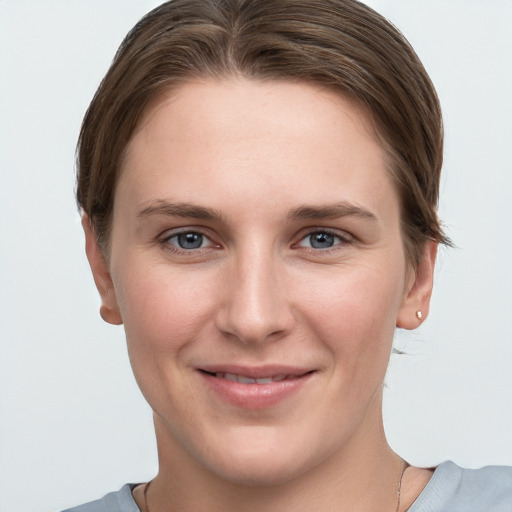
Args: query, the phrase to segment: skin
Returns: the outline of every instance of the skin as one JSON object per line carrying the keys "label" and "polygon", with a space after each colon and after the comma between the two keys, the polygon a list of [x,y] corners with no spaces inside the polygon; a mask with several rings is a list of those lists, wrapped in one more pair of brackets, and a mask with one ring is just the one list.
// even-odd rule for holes
{"label": "skin", "polygon": [[[100,252],[88,218],[84,217],[88,255],[102,301],[101,316],[112,324],[124,324],[132,367],[140,388],[154,411],[160,467],[147,495],[153,512],[168,510],[289,510],[350,511],[395,510],[397,485],[404,463],[387,445],[382,424],[382,387],[396,326],[411,329],[418,326],[417,309],[427,317],[437,244],[428,242],[420,265],[414,269],[406,261],[400,224],[400,208],[397,193],[386,169],[386,155],[365,112],[347,98],[310,84],[234,80],[191,82],[170,93],[147,111],[127,149],[115,195],[111,250],[107,258]],[[235,406],[212,391],[197,368],[227,363],[251,367],[277,363],[308,369],[312,373],[299,390],[275,404],[258,409]],[[411,503],[427,482],[431,473],[411,467],[403,477],[403,508]],[[182,249],[178,233],[202,235],[200,249]],[[326,245],[319,248],[310,235],[320,236]],[[141,487],[134,496],[144,509]]]}

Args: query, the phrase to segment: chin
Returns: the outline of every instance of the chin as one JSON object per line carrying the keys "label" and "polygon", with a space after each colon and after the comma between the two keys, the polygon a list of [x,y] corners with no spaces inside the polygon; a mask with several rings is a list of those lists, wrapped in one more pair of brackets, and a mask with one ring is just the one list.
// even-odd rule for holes
{"label": "chin", "polygon": [[304,440],[288,437],[284,440],[281,436],[266,436],[261,432],[246,432],[246,435],[236,440],[231,439],[226,445],[226,449],[221,452],[218,447],[215,453],[208,453],[208,461],[203,459],[206,466],[221,479],[240,485],[252,487],[266,487],[284,484],[307,472],[320,463],[319,450],[312,446],[310,450],[306,449],[308,444]]}
{"label": "chin", "polygon": [[295,460],[289,461],[287,457],[283,458],[279,457],[280,460],[273,459],[269,460],[265,457],[247,457],[246,455],[239,457],[235,454],[231,454],[230,460],[226,460],[224,464],[218,464],[217,460],[215,466],[210,468],[220,478],[238,485],[250,487],[267,487],[285,484],[291,481],[307,471],[307,464],[303,464],[299,463]]}

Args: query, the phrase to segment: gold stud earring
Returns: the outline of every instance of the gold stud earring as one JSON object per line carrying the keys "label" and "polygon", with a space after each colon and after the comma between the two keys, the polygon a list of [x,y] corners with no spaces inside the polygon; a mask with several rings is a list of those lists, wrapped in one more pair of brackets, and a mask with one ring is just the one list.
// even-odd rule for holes
{"label": "gold stud earring", "polygon": [[422,312],[423,311],[420,310],[416,311],[416,316],[418,320],[421,320],[423,316]]}

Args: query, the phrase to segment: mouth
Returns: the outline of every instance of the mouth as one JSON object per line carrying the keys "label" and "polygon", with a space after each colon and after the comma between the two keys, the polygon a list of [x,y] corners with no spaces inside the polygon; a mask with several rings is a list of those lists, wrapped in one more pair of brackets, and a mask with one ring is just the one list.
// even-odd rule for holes
{"label": "mouth", "polygon": [[247,375],[225,372],[210,372],[203,370],[199,370],[213,377],[218,378],[225,379],[232,382],[237,382],[243,384],[261,384],[259,385],[267,384],[300,378],[312,372],[312,371],[299,374],[279,374],[266,377],[252,377]]}
{"label": "mouth", "polygon": [[294,368],[279,366],[270,366],[255,368],[227,366],[200,368],[198,373],[202,376],[208,390],[215,396],[237,408],[250,410],[270,408],[281,402],[286,401],[302,390],[317,372],[316,370]]}

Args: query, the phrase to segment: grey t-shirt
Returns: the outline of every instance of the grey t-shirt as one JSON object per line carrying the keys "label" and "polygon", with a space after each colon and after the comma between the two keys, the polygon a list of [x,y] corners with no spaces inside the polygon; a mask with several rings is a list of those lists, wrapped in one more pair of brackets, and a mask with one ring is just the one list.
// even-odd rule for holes
{"label": "grey t-shirt", "polygon": [[[512,512],[512,467],[502,466],[488,466],[477,470],[461,468],[452,462],[448,460],[437,467],[431,479],[423,491],[407,512]],[[125,484],[120,491],[107,494],[101,499],[62,512],[140,512],[132,496],[132,490],[136,484]]]}

